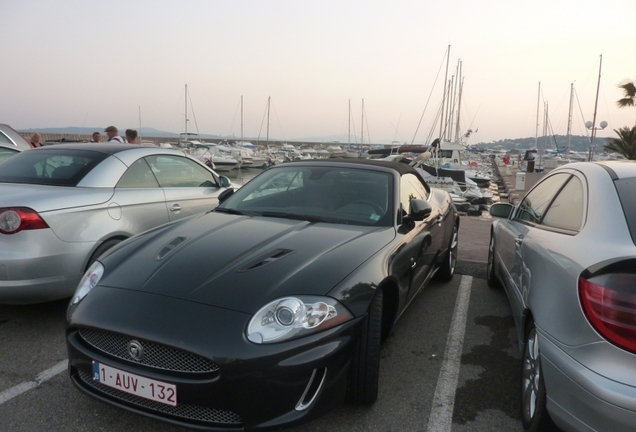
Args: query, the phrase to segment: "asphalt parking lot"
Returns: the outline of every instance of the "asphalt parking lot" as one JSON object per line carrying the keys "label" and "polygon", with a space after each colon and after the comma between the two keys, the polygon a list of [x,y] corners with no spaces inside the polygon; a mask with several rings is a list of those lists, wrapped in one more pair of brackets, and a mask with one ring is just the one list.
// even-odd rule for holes
{"label": "asphalt parking lot", "polygon": [[[503,291],[490,289],[483,278],[484,262],[461,262],[453,281],[446,283],[433,283],[421,292],[400,320],[382,349],[380,392],[378,402],[371,407],[363,408],[346,405],[307,425],[286,430],[299,432],[338,431],[522,431],[519,410],[519,389],[520,357],[507,299]],[[175,431],[183,429],[149,419],[103,404],[83,395],[72,386],[65,367],[66,353],[64,335],[66,301],[28,306],[0,306],[0,431],[116,431],[125,430],[148,431]]]}

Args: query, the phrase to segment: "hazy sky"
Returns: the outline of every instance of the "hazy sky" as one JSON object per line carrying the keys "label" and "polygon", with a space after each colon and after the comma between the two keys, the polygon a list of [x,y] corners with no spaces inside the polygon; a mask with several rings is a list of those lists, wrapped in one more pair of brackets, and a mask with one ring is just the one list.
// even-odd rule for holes
{"label": "hazy sky", "polygon": [[635,124],[636,108],[618,109],[615,102],[623,95],[616,85],[626,79],[636,79],[636,0],[398,0],[384,1],[312,0],[154,0],[140,1],[0,0],[3,33],[0,39],[0,121],[17,129],[78,126],[103,128],[113,123],[121,130],[143,126],[178,133],[184,131],[185,84],[190,92],[188,132],[241,136],[240,98],[244,99],[244,136],[265,137],[267,99],[271,97],[269,137],[286,140],[339,135],[341,143],[347,141],[351,100],[353,142],[359,142],[362,99],[365,113],[364,141],[424,142],[429,135],[442,100],[446,50],[450,44],[450,76],[461,60],[464,79],[460,128],[477,130],[468,143],[536,136],[538,82],[542,82],[539,136],[543,130],[543,102],[547,102],[553,133],[566,134],[570,86],[574,82],[577,97],[573,117],[573,134],[585,135],[584,120],[592,120],[601,54],[602,70],[597,119],[609,121],[609,127],[596,136],[612,136],[612,129]]}

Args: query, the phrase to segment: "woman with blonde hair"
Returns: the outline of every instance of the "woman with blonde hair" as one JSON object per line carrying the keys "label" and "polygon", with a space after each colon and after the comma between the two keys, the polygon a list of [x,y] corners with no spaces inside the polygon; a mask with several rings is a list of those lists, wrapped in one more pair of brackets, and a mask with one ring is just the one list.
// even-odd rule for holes
{"label": "woman with blonde hair", "polygon": [[39,147],[43,146],[43,143],[41,141],[41,135],[38,133],[36,133],[31,136],[31,138],[30,143],[32,147]]}

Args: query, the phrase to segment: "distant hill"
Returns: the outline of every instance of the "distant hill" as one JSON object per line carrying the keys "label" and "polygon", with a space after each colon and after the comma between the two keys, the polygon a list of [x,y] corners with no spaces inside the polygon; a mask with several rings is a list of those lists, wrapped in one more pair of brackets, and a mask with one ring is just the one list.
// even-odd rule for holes
{"label": "distant hill", "polygon": [[[505,150],[524,149],[539,148],[537,149],[553,150],[562,149],[567,147],[567,136],[560,135],[545,137],[540,137],[537,139],[533,137],[525,138],[507,139],[485,143],[476,144],[478,147],[491,149],[496,148]],[[581,151],[585,152],[589,150],[590,142],[590,137],[586,136],[570,136],[570,149],[574,151]],[[596,137],[594,143],[597,152],[603,152],[603,145],[607,143],[607,138],[601,137]]]}
{"label": "distant hill", "polygon": [[[25,129],[21,129],[20,132],[29,133],[49,133],[73,135],[90,135],[94,132],[104,133],[104,127],[65,127],[61,128],[47,128]],[[154,128],[147,127],[143,127],[138,131],[142,136],[149,137],[161,137],[178,139],[181,135],[176,133],[158,130]],[[218,135],[205,134],[201,134],[201,138],[225,138]],[[120,129],[119,131],[120,135],[124,135],[126,129]]]}

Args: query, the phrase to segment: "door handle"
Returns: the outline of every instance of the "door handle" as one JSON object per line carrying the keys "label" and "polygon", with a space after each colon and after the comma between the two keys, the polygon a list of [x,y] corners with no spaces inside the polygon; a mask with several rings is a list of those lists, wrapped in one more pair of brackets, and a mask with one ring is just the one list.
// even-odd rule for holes
{"label": "door handle", "polygon": [[173,205],[170,209],[170,211],[174,212],[179,211],[181,210],[181,206],[178,204],[173,204]]}

